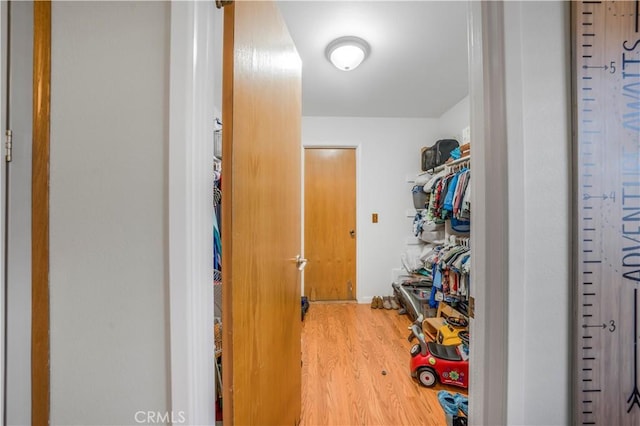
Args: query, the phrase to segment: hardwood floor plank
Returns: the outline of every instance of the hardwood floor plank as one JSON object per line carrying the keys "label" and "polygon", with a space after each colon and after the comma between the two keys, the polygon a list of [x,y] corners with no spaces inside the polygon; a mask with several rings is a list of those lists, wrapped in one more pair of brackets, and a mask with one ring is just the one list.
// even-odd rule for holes
{"label": "hardwood floor plank", "polygon": [[372,309],[368,305],[356,304],[330,304],[312,303],[303,323],[302,332],[302,411],[301,426],[332,425],[446,425],[445,415],[437,400],[437,392],[443,389],[453,393],[467,394],[466,389],[439,385],[430,389],[422,387],[410,374],[410,344],[407,339],[410,319],[394,310]]}

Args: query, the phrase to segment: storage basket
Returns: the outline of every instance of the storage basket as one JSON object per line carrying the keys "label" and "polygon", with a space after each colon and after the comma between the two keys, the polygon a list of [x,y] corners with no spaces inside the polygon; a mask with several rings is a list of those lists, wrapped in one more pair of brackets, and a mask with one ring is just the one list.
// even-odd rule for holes
{"label": "storage basket", "polygon": [[418,210],[425,209],[429,198],[428,194],[423,191],[423,186],[417,185],[413,187],[412,192],[413,198],[414,208]]}

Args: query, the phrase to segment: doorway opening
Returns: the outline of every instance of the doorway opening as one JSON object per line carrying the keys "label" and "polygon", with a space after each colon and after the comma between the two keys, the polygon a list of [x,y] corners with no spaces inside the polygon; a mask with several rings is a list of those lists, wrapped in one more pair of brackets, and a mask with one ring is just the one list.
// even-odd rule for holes
{"label": "doorway opening", "polygon": [[[490,18],[485,22],[481,19],[489,15],[492,6],[471,4],[470,8],[471,12],[470,18],[471,38],[473,42],[470,48],[470,54],[473,82],[470,95],[471,119],[471,124],[474,134],[474,153],[484,149],[484,136],[486,129],[484,110],[482,106],[484,97],[490,92],[484,79],[482,58],[483,44],[483,28],[487,29],[486,22],[492,23]],[[498,338],[491,341],[487,340],[473,350],[478,352],[476,360],[478,364],[475,370],[480,371],[484,369],[490,346],[492,353],[503,352],[505,347],[501,330],[505,323],[502,318],[492,317],[487,321],[481,320],[480,315],[484,315],[488,305],[485,295],[480,283],[477,288],[478,294],[475,307],[478,318],[476,318],[475,335],[477,339],[483,339],[482,330],[493,325],[497,320],[497,334]],[[485,376],[493,376],[491,382],[496,384],[504,381],[504,365],[498,366],[495,362],[491,362],[491,367],[486,374],[477,373],[481,380],[474,382],[483,385],[475,393],[472,387],[471,393],[472,407],[477,404],[476,413],[479,413],[481,419],[491,418],[484,415],[482,408],[488,406],[487,400],[502,401],[502,404],[492,405],[503,407],[506,400],[505,389],[492,385],[487,386],[482,382]],[[483,199],[489,186],[485,186],[487,179],[484,175],[484,169],[485,157],[481,155],[478,159],[474,159],[474,167],[479,175],[478,181],[484,184],[480,186],[475,186],[478,199]],[[476,243],[481,247],[485,246],[486,235],[480,233]],[[506,253],[502,250],[494,250],[493,257],[498,258]],[[485,271],[479,269],[477,274],[480,281],[485,279]],[[499,299],[490,305],[505,308],[502,304],[503,300]],[[494,281],[493,284],[497,290],[504,289],[503,285]],[[504,410],[500,409],[495,414],[496,418],[502,418]],[[476,217],[478,224],[485,219],[482,214]],[[496,25],[497,38],[500,38],[500,26]],[[478,259],[475,265],[486,263],[484,259]],[[474,335],[474,326],[473,321],[471,325],[472,333]],[[385,281],[385,286],[389,285],[388,277]],[[492,312],[500,311],[504,314],[504,310],[496,309]],[[490,395],[486,392],[481,391],[491,389]],[[498,44],[494,38],[490,42]],[[505,230],[503,225],[498,231]],[[206,307],[211,312],[212,306]],[[503,187],[495,190],[502,191]],[[499,420],[492,423],[501,423]],[[402,185],[407,185],[405,180]],[[504,171],[498,170],[498,174]],[[500,259],[504,262],[504,256]],[[491,334],[488,339],[493,338]],[[385,216],[381,216],[382,221]],[[358,278],[362,282],[362,277]]]}

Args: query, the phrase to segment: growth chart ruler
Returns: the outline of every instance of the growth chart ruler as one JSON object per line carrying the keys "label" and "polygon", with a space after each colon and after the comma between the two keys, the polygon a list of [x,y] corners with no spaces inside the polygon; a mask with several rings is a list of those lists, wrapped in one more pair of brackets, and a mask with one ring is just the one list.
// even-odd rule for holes
{"label": "growth chart ruler", "polygon": [[640,425],[640,327],[640,198],[640,54],[639,1],[583,1],[572,2],[574,146],[574,219],[576,228],[574,246],[573,321],[573,425]]}

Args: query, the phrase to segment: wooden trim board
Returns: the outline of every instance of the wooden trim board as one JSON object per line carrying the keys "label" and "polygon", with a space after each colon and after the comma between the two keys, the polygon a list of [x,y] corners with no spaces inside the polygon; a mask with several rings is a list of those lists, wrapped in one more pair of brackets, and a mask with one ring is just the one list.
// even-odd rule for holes
{"label": "wooden trim board", "polygon": [[[222,137],[223,152],[222,165],[223,170],[231,170],[232,164],[231,160],[233,125],[233,94],[232,90],[234,78],[234,52],[233,48],[235,31],[235,4],[231,3],[224,8],[223,73],[222,77],[223,91],[223,104],[222,119],[224,127]],[[223,394],[223,412],[229,415],[223,417],[226,425],[231,423],[227,419],[231,418],[234,408],[233,391],[232,387],[234,362],[233,355],[233,322],[231,302],[233,295],[233,288],[232,265],[230,256],[226,255],[222,257],[223,270],[222,305],[222,319],[223,327],[222,346],[224,365],[222,373]],[[232,225],[232,194],[234,182],[232,173],[227,173],[224,178],[224,188],[222,192],[222,246],[225,253],[231,253],[233,249],[233,239],[231,233]]]}
{"label": "wooden trim board", "polygon": [[34,6],[33,112],[32,207],[32,368],[32,425],[47,425],[49,421],[50,404],[49,333],[49,174],[51,54],[51,3],[47,1],[35,1]]}

